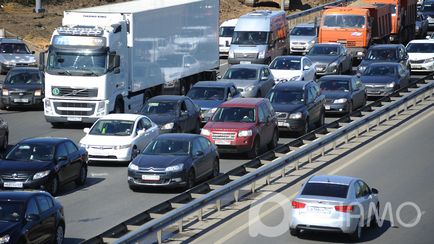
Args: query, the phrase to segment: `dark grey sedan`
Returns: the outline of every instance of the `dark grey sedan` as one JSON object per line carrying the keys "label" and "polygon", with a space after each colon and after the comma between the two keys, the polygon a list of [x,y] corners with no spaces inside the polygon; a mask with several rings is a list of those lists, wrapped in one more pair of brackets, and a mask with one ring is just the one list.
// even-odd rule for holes
{"label": "dark grey sedan", "polygon": [[330,75],[321,77],[319,81],[321,92],[326,97],[325,109],[326,113],[352,113],[353,109],[355,109],[365,105],[366,104],[367,96],[366,90],[363,84],[361,83],[359,78],[355,76],[343,75]]}
{"label": "dark grey sedan", "polygon": [[130,189],[136,190],[140,187],[151,186],[176,187],[182,187],[191,188],[200,180],[209,177],[214,177],[218,176],[220,171],[219,156],[216,148],[209,140],[202,136],[193,134],[181,134],[176,133],[172,134],[161,134],[156,138],[144,149],[142,153],[133,160],[128,167],[128,182]]}
{"label": "dark grey sedan", "polygon": [[339,43],[322,43],[320,44],[315,44],[311,49],[306,56],[310,58],[316,67],[316,75],[338,74],[347,73],[351,73],[352,69],[352,57],[345,47]]}
{"label": "dark grey sedan", "polygon": [[367,90],[367,96],[386,96],[392,93],[399,88],[404,87],[408,85],[410,81],[410,71],[406,67],[399,63],[373,63],[368,66],[363,74],[362,73],[361,80]]}

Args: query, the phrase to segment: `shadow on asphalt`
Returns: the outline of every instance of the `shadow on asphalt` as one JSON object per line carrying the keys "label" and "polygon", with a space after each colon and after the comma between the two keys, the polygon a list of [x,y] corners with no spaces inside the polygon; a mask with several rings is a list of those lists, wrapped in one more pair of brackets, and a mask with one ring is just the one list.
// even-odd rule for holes
{"label": "shadow on asphalt", "polygon": [[80,243],[84,241],[84,239],[76,238],[71,238],[65,237],[62,243],[63,244],[75,244]]}
{"label": "shadow on asphalt", "polygon": [[58,197],[68,195],[78,191],[87,191],[88,189],[89,188],[105,180],[105,178],[93,177],[88,177],[86,181],[86,184],[82,186],[75,186],[77,185],[73,182],[67,184],[62,186],[59,190]]}

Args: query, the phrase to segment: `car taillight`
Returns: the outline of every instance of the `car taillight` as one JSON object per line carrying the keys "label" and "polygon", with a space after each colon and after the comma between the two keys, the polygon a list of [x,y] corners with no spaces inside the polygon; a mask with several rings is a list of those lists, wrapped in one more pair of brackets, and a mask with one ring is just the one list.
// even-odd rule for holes
{"label": "car taillight", "polygon": [[337,205],[336,207],[335,205],[335,210],[341,212],[349,212],[353,211],[353,206]]}
{"label": "car taillight", "polygon": [[292,207],[295,209],[303,208],[307,205],[305,203],[294,201],[292,201]]}

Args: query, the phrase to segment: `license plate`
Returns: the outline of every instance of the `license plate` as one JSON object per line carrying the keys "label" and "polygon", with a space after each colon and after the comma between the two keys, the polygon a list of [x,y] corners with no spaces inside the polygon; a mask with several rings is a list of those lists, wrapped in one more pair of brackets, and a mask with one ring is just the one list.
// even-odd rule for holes
{"label": "license plate", "polygon": [[240,64],[251,64],[251,61],[240,61]]}
{"label": "license plate", "polygon": [[29,99],[22,98],[18,98],[13,100],[15,103],[28,103],[29,101]]}
{"label": "license plate", "polygon": [[95,150],[89,150],[91,155],[102,156],[107,156],[109,155],[108,152],[106,152],[103,150],[96,149],[98,150],[93,149]]}
{"label": "license plate", "polygon": [[82,121],[82,118],[80,117],[67,117],[67,120],[70,121],[79,121],[77,122]]}
{"label": "license plate", "polygon": [[161,180],[160,179],[160,176],[158,175],[142,175],[142,180],[157,181]]}
{"label": "license plate", "polygon": [[227,140],[219,140],[215,141],[215,144],[218,145],[230,145],[231,143],[231,141]]}
{"label": "license plate", "polygon": [[325,105],[325,109],[328,110],[330,110],[330,106],[329,105]]}
{"label": "license plate", "polygon": [[423,67],[420,65],[411,65],[411,68],[417,69],[421,69]]}
{"label": "license plate", "polygon": [[327,214],[331,214],[331,210],[329,208],[319,207],[309,207],[309,212],[318,214],[322,214],[326,215]]}
{"label": "license plate", "polygon": [[278,122],[278,126],[283,126],[288,127],[289,125],[289,123],[285,122]]}
{"label": "license plate", "polygon": [[4,182],[4,187],[11,188],[23,188],[23,182]]}

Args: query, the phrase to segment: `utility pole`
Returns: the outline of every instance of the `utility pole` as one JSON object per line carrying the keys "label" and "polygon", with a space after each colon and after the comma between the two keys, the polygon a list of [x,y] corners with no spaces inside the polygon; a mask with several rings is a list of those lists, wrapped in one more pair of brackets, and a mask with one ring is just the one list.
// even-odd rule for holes
{"label": "utility pole", "polygon": [[37,13],[41,13],[45,12],[45,9],[42,8],[42,0],[36,0],[35,3],[35,7],[34,12]]}

